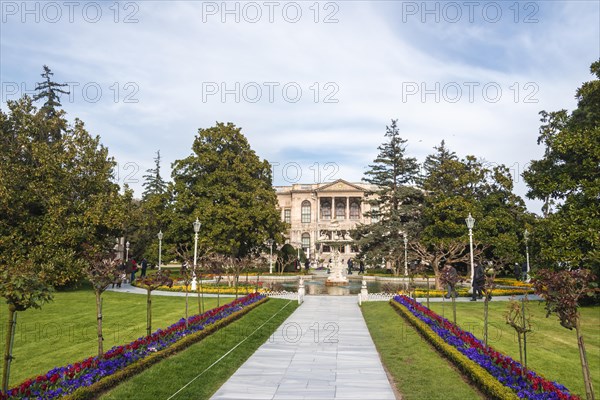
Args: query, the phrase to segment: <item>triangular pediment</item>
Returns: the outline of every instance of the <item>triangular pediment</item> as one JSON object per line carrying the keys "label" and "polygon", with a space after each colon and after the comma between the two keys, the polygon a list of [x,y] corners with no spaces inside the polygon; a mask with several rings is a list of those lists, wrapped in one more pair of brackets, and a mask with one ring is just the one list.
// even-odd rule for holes
{"label": "triangular pediment", "polygon": [[316,191],[321,193],[324,192],[332,192],[359,191],[364,192],[365,189],[355,184],[346,181],[342,179],[338,179],[338,180],[324,185],[318,188]]}

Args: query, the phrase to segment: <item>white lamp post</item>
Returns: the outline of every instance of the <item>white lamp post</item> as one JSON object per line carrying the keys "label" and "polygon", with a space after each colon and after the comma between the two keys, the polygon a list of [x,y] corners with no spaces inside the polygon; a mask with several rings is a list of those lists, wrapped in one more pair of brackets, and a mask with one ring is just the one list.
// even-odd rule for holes
{"label": "white lamp post", "polygon": [[273,239],[268,239],[267,242],[268,247],[269,245],[270,250],[269,269],[269,273],[272,274],[272,270],[273,266],[272,261],[272,253],[274,241]]}
{"label": "white lamp post", "polygon": [[471,215],[471,213],[470,212],[468,216],[465,220],[467,226],[469,230],[470,250],[470,264],[471,272],[470,270],[471,280],[471,291],[473,291],[474,281],[474,271],[473,250],[473,245],[472,230],[474,226],[475,220]]}
{"label": "white lamp post", "polygon": [[524,234],[524,238],[526,246],[526,282],[529,283],[530,281],[529,271],[530,269],[529,260],[528,243],[529,237],[529,233],[527,229],[525,229]]}
{"label": "white lamp post", "polygon": [[405,257],[404,258],[404,273],[405,277],[408,276],[408,272],[407,253],[407,248],[408,240],[406,232],[403,232],[404,250],[405,250],[404,253]]}
{"label": "white lamp post", "polygon": [[194,262],[193,266],[192,279],[191,289],[192,291],[196,291],[197,287],[196,277],[195,273],[197,264],[197,253],[198,235],[199,229],[200,231],[201,224],[198,219],[197,217],[196,220],[193,224],[193,228],[195,233],[194,257]]}
{"label": "white lamp post", "polygon": [[162,254],[161,248],[163,236],[162,230],[161,229],[157,235],[159,241],[159,245],[158,264],[158,269],[160,272],[162,263],[161,262],[161,252]]}
{"label": "white lamp post", "polygon": [[128,260],[128,256],[130,244],[128,240],[125,245],[126,247],[126,263]]}

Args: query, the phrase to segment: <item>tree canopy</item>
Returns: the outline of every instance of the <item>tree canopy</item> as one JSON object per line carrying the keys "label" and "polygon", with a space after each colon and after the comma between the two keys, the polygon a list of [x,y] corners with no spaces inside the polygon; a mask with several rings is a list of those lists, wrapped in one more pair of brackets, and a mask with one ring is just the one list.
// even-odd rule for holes
{"label": "tree canopy", "polygon": [[577,108],[570,114],[565,110],[553,112],[542,111],[538,143],[546,148],[542,159],[532,161],[529,168],[522,174],[530,189],[527,194],[528,198],[544,200],[545,219],[540,220],[535,232],[536,240],[540,247],[539,262],[543,266],[552,268],[579,267],[590,268],[598,274],[600,270],[600,251],[597,246],[600,241],[600,60],[591,65],[591,72],[597,79],[583,84],[576,92]]}
{"label": "tree canopy", "polygon": [[277,206],[277,198],[272,186],[271,167],[267,161],[259,159],[238,127],[231,123],[217,123],[214,127],[199,130],[192,147],[193,154],[174,163],[172,175],[173,181],[169,189],[172,202],[168,235],[170,243],[175,246],[190,243],[193,236],[192,223],[197,217],[202,224],[199,235],[202,248],[237,257],[242,257],[261,247],[268,238],[280,237],[284,229]]}

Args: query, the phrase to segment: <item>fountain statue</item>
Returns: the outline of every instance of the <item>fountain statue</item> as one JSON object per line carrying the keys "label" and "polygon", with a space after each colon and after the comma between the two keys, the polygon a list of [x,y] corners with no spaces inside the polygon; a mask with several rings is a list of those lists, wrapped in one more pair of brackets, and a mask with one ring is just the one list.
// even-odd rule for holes
{"label": "fountain statue", "polygon": [[330,225],[332,232],[331,238],[326,234],[320,236],[319,242],[324,245],[330,246],[332,253],[332,264],[329,276],[326,281],[326,286],[343,286],[348,284],[348,279],[345,273],[346,268],[343,262],[340,258],[340,247],[352,243],[352,239],[347,232],[344,236],[339,230],[339,224],[337,220],[333,220]]}

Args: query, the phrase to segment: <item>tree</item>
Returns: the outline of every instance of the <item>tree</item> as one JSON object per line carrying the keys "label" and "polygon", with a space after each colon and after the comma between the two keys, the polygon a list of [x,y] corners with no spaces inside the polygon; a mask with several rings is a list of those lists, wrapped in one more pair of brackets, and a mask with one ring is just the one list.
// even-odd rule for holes
{"label": "tree", "polygon": [[423,192],[410,185],[414,185],[418,180],[419,167],[416,159],[405,155],[407,141],[400,137],[397,120],[392,120],[391,125],[386,127],[386,135],[387,141],[378,147],[379,153],[366,172],[363,181],[368,182],[376,188],[366,193],[366,202],[371,205],[371,210],[365,213],[366,217],[379,219],[370,225],[359,225],[354,234],[361,252],[361,256],[370,259],[382,259],[395,260],[395,273],[398,274],[404,254],[403,247],[397,244],[402,243],[404,232],[411,238],[417,234],[420,229],[420,219],[422,211]]}
{"label": "tree", "polygon": [[5,336],[5,352],[3,365],[2,390],[5,394],[8,391],[10,364],[12,360],[12,346],[15,335],[16,318],[17,312],[26,310],[30,308],[40,308],[44,303],[52,300],[52,289],[37,276],[32,264],[28,263],[22,265],[13,271],[3,270],[0,282],[0,295],[5,298],[8,305],[8,311],[7,328]]}
{"label": "tree", "polygon": [[117,259],[111,254],[94,253],[91,248],[87,258],[89,264],[85,271],[86,275],[94,290],[96,301],[97,329],[98,349],[98,357],[103,356],[103,337],[102,322],[103,318],[102,309],[102,293],[106,290],[109,285],[114,283],[119,275],[118,266],[121,261]]}
{"label": "tree", "polygon": [[580,315],[578,311],[579,302],[585,296],[592,296],[598,292],[598,285],[594,282],[596,278],[590,270],[584,269],[555,271],[548,269],[539,269],[533,281],[535,292],[546,300],[547,317],[554,313],[558,316],[562,326],[570,330],[575,328],[581,363],[587,399],[594,400],[594,394],[585,348],[584,341],[580,325]]}
{"label": "tree", "polygon": [[[167,286],[170,288],[173,284],[173,280],[169,277],[170,271],[160,270],[156,274],[142,278],[138,281],[138,285],[147,290],[147,336],[150,336],[152,332],[152,309],[151,292],[157,289],[162,286]],[[186,314],[186,322],[187,320],[187,312]]]}
{"label": "tree", "polygon": [[545,268],[588,268],[593,270],[598,277],[600,273],[600,251],[597,246],[600,241],[600,176],[598,168],[600,163],[600,60],[591,64],[591,71],[598,79],[585,83],[576,91],[577,107],[570,115],[565,109],[555,112],[541,111],[541,125],[537,144],[545,146],[544,156],[540,159],[532,161],[529,168],[522,174],[529,188],[528,198],[544,200],[544,218],[540,220],[535,232],[540,246],[539,261]]}
{"label": "tree", "polygon": [[[16,270],[21,264],[30,263],[37,266],[37,272],[42,280],[52,286],[61,286],[73,283],[82,278],[86,263],[84,259],[84,245],[89,245],[98,249],[107,249],[113,246],[115,238],[120,236],[123,218],[123,204],[118,185],[112,182],[115,163],[108,155],[108,150],[101,145],[98,137],[93,138],[85,129],[83,122],[77,119],[72,126],[66,121],[64,111],[59,111],[53,116],[40,112],[33,106],[30,98],[25,96],[19,100],[7,102],[8,114],[0,111],[0,269]],[[60,128],[63,132],[59,140],[48,142],[41,133]]]}
{"label": "tree", "polygon": [[33,100],[36,101],[46,99],[41,109],[48,117],[52,117],[56,115],[58,107],[61,107],[59,94],[69,94],[71,93],[60,88],[68,85],[64,83],[61,84],[51,81],[53,74],[48,66],[43,65],[44,72],[40,75],[44,78],[44,82],[39,82],[34,90],[38,92],[34,95]]}
{"label": "tree", "polygon": [[231,255],[235,257],[243,257],[254,248],[262,246],[267,238],[280,237],[284,229],[277,206],[277,198],[272,186],[271,167],[267,160],[260,160],[250,146],[238,127],[231,123],[218,123],[213,127],[199,130],[192,147],[193,154],[175,162],[172,174],[173,181],[169,189],[173,201],[169,216],[168,239],[172,247],[189,241],[192,222],[198,217],[203,224],[200,233],[200,244],[206,248],[210,248],[216,253]]}
{"label": "tree", "polygon": [[147,170],[147,174],[142,177],[145,178],[145,182],[143,183],[144,191],[142,197],[145,199],[150,196],[155,195],[160,195],[166,193],[167,185],[161,175],[160,170],[161,167],[160,162],[161,161],[160,150],[158,150],[154,159],[155,167]]}
{"label": "tree", "polygon": [[[465,225],[465,218],[470,212],[477,221],[473,230],[474,242],[474,258],[486,258],[507,265],[512,261],[521,261],[521,245],[520,236],[527,222],[533,221],[533,217],[527,214],[523,200],[512,192],[513,184],[509,169],[503,165],[491,165],[470,155],[461,160],[441,142],[435,153],[427,157],[424,166],[425,174],[420,181],[421,186],[426,195],[422,221],[423,227],[419,240],[412,243],[413,250],[421,259],[430,263],[437,278],[439,274],[439,261],[444,260],[452,264],[467,264],[470,271],[470,256],[468,231]],[[440,288],[440,281],[436,278],[436,287]]]}

